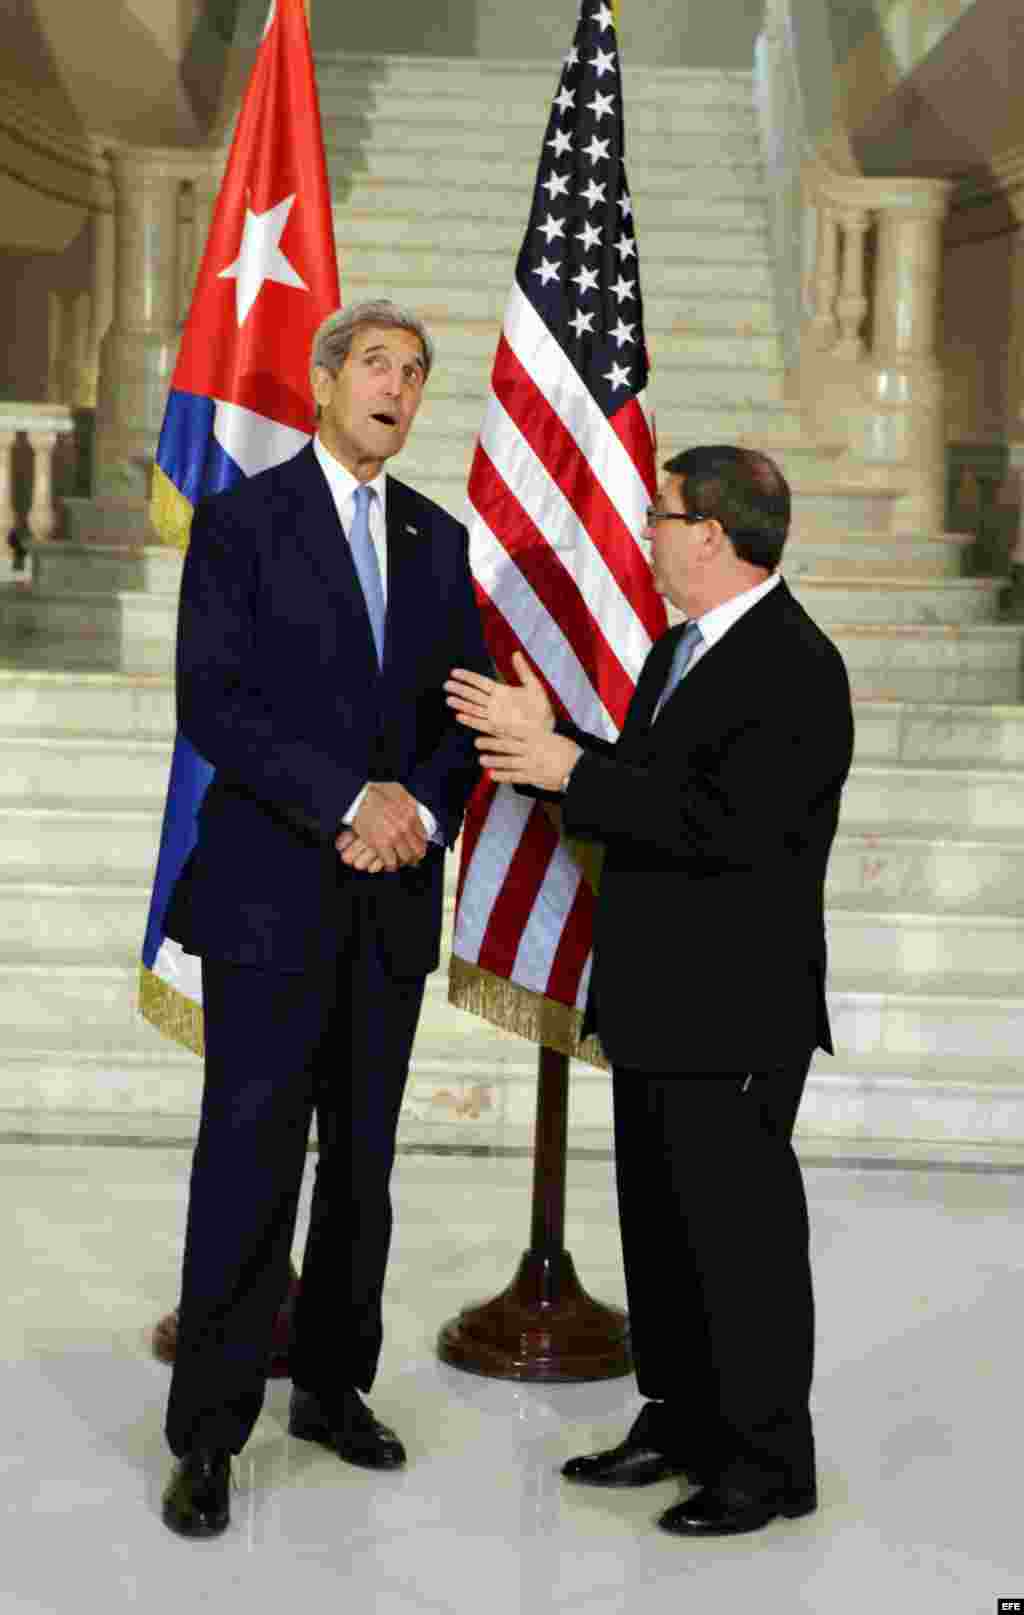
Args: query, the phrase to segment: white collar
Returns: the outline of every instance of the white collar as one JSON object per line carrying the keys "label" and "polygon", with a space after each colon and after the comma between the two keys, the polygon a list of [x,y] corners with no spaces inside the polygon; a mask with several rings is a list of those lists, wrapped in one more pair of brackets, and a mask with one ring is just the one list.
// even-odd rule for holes
{"label": "white collar", "polygon": [[696,620],[704,644],[709,648],[720,640],[739,619],[782,581],[780,572],[773,572],[769,577],[757,585],[734,596],[708,611]]}
{"label": "white collar", "polygon": [[[325,448],[318,434],[313,439],[313,451],[326,477],[339,510],[344,506],[346,500],[352,500],[357,487],[361,485],[356,477]],[[378,476],[364,485],[375,490],[382,515],[386,515],[386,472],[382,469]]]}

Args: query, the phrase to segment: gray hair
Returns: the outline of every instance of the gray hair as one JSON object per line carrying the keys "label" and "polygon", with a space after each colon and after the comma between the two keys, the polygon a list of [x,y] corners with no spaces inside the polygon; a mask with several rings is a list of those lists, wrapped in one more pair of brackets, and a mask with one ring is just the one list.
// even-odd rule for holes
{"label": "gray hair", "polygon": [[423,352],[424,380],[429,376],[434,356],[433,343],[423,323],[418,317],[387,299],[368,299],[333,312],[321,323],[314,336],[310,360],[310,375],[318,367],[326,369],[332,377],[338,374],[349,354],[354,336],[359,329],[369,326],[408,331],[419,340]]}

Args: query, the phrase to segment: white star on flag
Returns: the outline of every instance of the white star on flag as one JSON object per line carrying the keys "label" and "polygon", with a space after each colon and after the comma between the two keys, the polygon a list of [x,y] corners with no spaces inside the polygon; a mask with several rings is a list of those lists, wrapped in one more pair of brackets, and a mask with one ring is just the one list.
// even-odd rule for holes
{"label": "white star on flag", "polygon": [[538,233],[544,233],[548,246],[555,237],[564,237],[563,225],[565,221],[555,218],[549,214],[544,223],[537,227]]}
{"label": "white star on flag", "polygon": [[601,243],[602,229],[585,221],[583,231],[574,238],[584,243],[584,251],[588,252]]}
{"label": "white star on flag", "polygon": [[629,372],[628,367],[622,367],[613,362],[611,370],[604,374],[604,378],[608,381],[614,391],[619,386],[627,387],[629,380]]}
{"label": "white star on flag", "polygon": [[617,204],[622,211],[624,221],[632,215],[633,209],[631,199],[628,193],[624,193],[618,200]]}
{"label": "white star on flag", "polygon": [[563,61],[567,68],[579,64],[579,55],[577,47],[573,45]]}
{"label": "white star on flag", "polygon": [[585,313],[581,310],[577,310],[575,316],[566,322],[575,332],[579,339],[585,332],[593,334],[593,327],[594,313]]}
{"label": "white star on flag", "polygon": [[567,195],[567,190],[569,179],[568,175],[563,176],[552,173],[549,177],[539,188],[547,190],[549,195],[549,199],[553,202],[557,195]]}
{"label": "white star on flag", "polygon": [[554,97],[554,104],[558,106],[560,110],[563,114],[575,105],[575,92],[563,86],[558,96]]}
{"label": "white star on flag", "polygon": [[598,78],[602,77],[605,72],[613,69],[615,61],[614,53],[610,52],[606,53],[599,50],[596,57],[590,61],[590,65],[595,68]]}
{"label": "white star on flag", "polygon": [[570,279],[575,283],[579,285],[581,297],[590,291],[597,289],[598,271],[581,266],[579,273]]}
{"label": "white star on flag", "polygon": [[581,190],[580,195],[587,200],[589,207],[593,208],[599,203],[604,202],[606,189],[605,184],[597,182],[592,178],[587,187]]}
{"label": "white star on flag", "polygon": [[635,339],[633,335],[635,324],[625,324],[620,316],[616,326],[610,330],[609,335],[615,339],[619,348],[626,342],[634,343]]}
{"label": "white star on flag", "polygon": [[586,107],[593,112],[598,122],[605,115],[614,116],[614,98],[610,95],[604,95],[600,92],[596,92],[593,99]]}
{"label": "white star on flag", "polygon": [[582,148],[584,153],[589,157],[593,166],[600,162],[608,160],[610,140],[601,141],[594,135],[589,146]]}
{"label": "white star on flag", "polygon": [[239,329],[244,323],[267,280],[305,291],[310,290],[280,249],[279,243],[296,197],[294,193],[266,212],[257,214],[247,207],[239,255],[233,263],[219,273],[218,278],[236,279],[236,312]]}
{"label": "white star on flag", "polygon": [[558,274],[560,261],[552,261],[542,258],[540,266],[531,271],[541,277],[542,285],[547,285],[550,280],[558,278]]}
{"label": "white star on flag", "polygon": [[635,281],[627,281],[620,275],[618,281],[610,286],[609,290],[615,294],[620,304],[625,299],[629,299],[634,300],[634,291]]}
{"label": "white star on flag", "polygon": [[628,258],[635,257],[636,247],[634,238],[620,237],[615,246],[615,250],[619,253],[621,262]]}
{"label": "white star on flag", "polygon": [[572,149],[572,138],[562,130],[556,130],[552,139],[546,142],[546,145],[555,149],[555,158],[557,159]]}
{"label": "white star on flag", "polygon": [[613,14],[606,4],[602,4],[595,15],[594,20],[601,31],[605,31],[613,25]]}

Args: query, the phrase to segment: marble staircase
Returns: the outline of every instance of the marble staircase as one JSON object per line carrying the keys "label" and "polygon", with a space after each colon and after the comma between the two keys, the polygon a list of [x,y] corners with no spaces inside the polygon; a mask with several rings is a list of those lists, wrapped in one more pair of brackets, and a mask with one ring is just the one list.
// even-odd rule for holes
{"label": "marble staircase", "polygon": [[[1024,799],[1024,707],[1020,707],[1023,630],[997,621],[998,581],[963,576],[960,535],[892,532],[898,488],[845,458],[841,444],[809,439],[786,389],[771,292],[767,216],[748,75],[645,71],[634,86],[627,73],[628,164],[637,215],[658,438],[665,451],[698,440],[750,440],[778,457],[794,487],[794,529],[783,568],[793,589],[834,637],[849,665],[857,709],[857,752],[830,874],[831,993],[838,1057],[816,1061],[800,1120],[805,1153],[1003,1161],[1024,1159]],[[9,918],[0,952],[0,1129],[172,1137],[192,1131],[199,1091],[198,1062],[162,1041],[134,1016],[134,984],[173,729],[170,670],[179,558],[124,541],[131,512],[111,501],[72,511],[72,541],[35,551],[32,588],[0,590],[0,890]],[[384,292],[421,310],[437,336],[438,365],[408,448],[395,469],[459,513],[498,329],[528,208],[554,67],[336,58],[318,63],[345,299]],[[535,1103],[535,1050],[447,1006],[444,971],[432,978],[402,1126],[406,1141],[526,1146]],[[575,1066],[571,1144],[606,1150],[610,1142],[607,1077]]]}

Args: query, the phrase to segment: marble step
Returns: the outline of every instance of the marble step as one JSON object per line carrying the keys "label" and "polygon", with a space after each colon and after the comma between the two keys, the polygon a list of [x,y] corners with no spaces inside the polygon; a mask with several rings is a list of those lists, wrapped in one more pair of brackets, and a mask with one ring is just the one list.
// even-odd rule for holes
{"label": "marble step", "polygon": [[[535,160],[496,173],[492,165],[480,173],[468,168],[457,183],[420,171],[415,178],[398,172],[386,176],[344,168],[339,158],[332,174],[333,215],[339,242],[345,243],[344,221],[349,211],[371,216],[396,211],[419,218],[478,217],[482,227],[514,220],[521,238],[529,216],[536,173]],[[642,253],[646,250],[647,224],[684,230],[695,224],[705,226],[765,219],[767,207],[762,171],[751,167],[738,176],[729,171],[729,183],[723,195],[697,183],[697,170],[692,188],[677,191],[649,183],[644,175],[642,192],[638,191],[630,164],[630,182]]]}
{"label": "marble step", "polygon": [[[448,254],[441,250],[418,255],[417,261],[407,262],[397,249],[376,255],[354,248],[341,263],[342,282],[348,299],[385,295],[420,310],[429,324],[431,309],[465,318],[501,318],[516,266],[512,254],[481,251]],[[732,259],[709,261],[683,255],[659,261],[656,274],[641,277],[646,322],[680,331],[687,317],[679,298],[695,299],[699,294],[768,298],[772,292],[769,254],[765,252],[742,254]]]}
{"label": "marble step", "polygon": [[[51,772],[56,797],[67,793],[69,779],[74,779],[78,796],[78,767],[108,769],[96,748],[109,741],[111,749],[127,759],[132,753],[127,743],[140,739],[160,743],[168,760],[174,728],[173,687],[169,679],[146,675],[51,671],[29,672],[0,668],[0,747],[20,739],[34,749],[37,736],[52,747],[65,739],[73,746],[62,773]],[[897,763],[942,765],[955,769],[962,764],[1024,766],[1024,706],[882,700],[855,703],[857,764]],[[77,740],[91,738],[91,753],[73,749]],[[6,767],[0,766],[0,783],[7,778]],[[150,779],[148,759],[144,758],[145,778]],[[131,783],[124,794],[134,796]]]}
{"label": "marble step", "polygon": [[907,971],[898,976],[884,969],[849,969],[837,960],[830,965],[829,1006],[833,1038],[840,1058],[882,1058],[924,1056],[942,1064],[948,1058],[976,1057],[980,1050],[993,1061],[1015,1061],[1024,1069],[1024,995],[1019,978],[978,970],[959,972],[932,971],[915,977]]}
{"label": "marble step", "polygon": [[1024,825],[1024,769],[1019,766],[975,766],[963,762],[951,767],[948,761],[858,761],[847,781],[842,800],[841,825],[844,831],[875,829],[884,824],[915,825],[921,828],[938,828],[954,834],[978,831],[1017,834]]}
{"label": "marble step", "polygon": [[[158,740],[168,746],[174,730],[174,691],[170,678],[119,673],[78,673],[59,670],[27,672],[0,666],[0,744],[11,738],[37,735],[52,740],[92,735],[96,741]],[[7,776],[0,765],[0,782]],[[68,772],[64,782],[75,777]]]}
{"label": "marble step", "polygon": [[878,893],[870,893],[861,898],[846,895],[841,902],[830,902],[827,913],[830,960],[835,971],[866,970],[889,974],[891,986],[904,991],[909,976],[926,982],[930,977],[978,972],[1007,990],[1019,983],[1024,969],[1024,907],[1014,909],[1010,901],[1000,899],[1000,912],[964,903],[947,910],[886,906]]}
{"label": "marble step", "polygon": [[[488,106],[524,104],[535,108],[549,102],[562,67],[556,57],[522,61],[473,57],[377,55],[339,51],[317,51],[315,65],[319,96],[325,98],[336,92],[345,97],[362,94],[456,98],[481,95]],[[652,106],[656,112],[668,102],[710,109],[720,106],[749,107],[754,88],[751,71],[637,65],[627,58],[621,65],[625,95],[632,107]]]}
{"label": "marble step", "polygon": [[[524,222],[532,196],[537,170],[542,126],[539,122],[534,146],[518,156],[478,156],[473,141],[467,149],[434,149],[425,143],[364,146],[358,142],[335,137],[329,127],[324,130],[327,171],[332,197],[344,203],[359,176],[389,186],[395,181],[445,187],[457,194],[466,186],[491,181],[501,189],[518,189]],[[759,154],[751,143],[743,157],[694,159],[684,145],[678,152],[664,142],[651,142],[651,152],[642,163],[632,157],[632,141],[627,148],[627,174],[638,217],[654,217],[663,196],[679,190],[686,195],[728,199],[763,196],[763,168]]]}
{"label": "marble step", "polygon": [[[115,547],[151,545],[155,542],[148,520],[148,502],[138,497],[63,497],[59,501],[66,515],[67,537],[73,543],[96,543]],[[35,553],[59,546],[43,545],[35,547]]]}
{"label": "marble step", "polygon": [[[340,118],[361,117],[369,122],[414,123],[428,128],[444,120],[476,131],[499,118],[510,131],[529,130],[539,137],[545,126],[560,67],[555,61],[516,73],[495,62],[452,63],[414,75],[402,64],[371,77],[366,71],[328,67],[318,57],[317,74],[321,116],[330,125]],[[627,62],[622,69],[627,135],[658,133],[666,137],[709,129],[756,128],[750,76],[722,87],[711,81],[666,76],[652,84],[647,68],[631,70]]]}
{"label": "marble step", "polygon": [[962,701],[973,705],[987,703],[1013,705],[1020,701],[1024,684],[1021,674],[1024,626],[924,626],[830,623],[829,634],[841,652],[849,674],[853,693],[856,700],[943,703]]}
{"label": "marble step", "polygon": [[[507,245],[493,242],[490,231],[483,246],[479,226],[471,242],[449,241],[446,227],[442,243],[437,239],[397,242],[339,237],[339,260],[343,284],[354,274],[379,284],[390,284],[396,277],[425,280],[446,285],[469,283],[508,289],[515,269],[522,236],[521,224]],[[737,286],[735,270],[750,271],[751,289],[764,295],[765,281],[758,272],[771,262],[767,235],[733,230],[707,230],[680,238],[678,233],[662,236],[660,249],[645,238],[640,242],[642,290],[664,292],[691,288],[694,265],[722,264],[731,286]],[[538,257],[542,254],[557,263],[564,262],[564,248],[556,241],[546,248],[542,235],[537,243]],[[628,261],[626,279],[635,277],[635,260]],[[657,265],[652,276],[647,265]]]}
{"label": "marble step", "polygon": [[41,731],[27,727],[21,730],[0,731],[0,805],[14,805],[37,799],[53,803],[72,800],[83,808],[125,798],[135,806],[148,802],[159,809],[164,801],[169,773],[173,736],[168,733],[161,737]]}
{"label": "marble step", "polygon": [[[882,764],[927,765],[933,769],[973,767],[977,770],[1024,767],[1024,705],[982,705],[887,701],[861,701],[855,703],[856,766],[858,775],[865,766]],[[900,822],[894,811],[894,822]]]}
{"label": "marble step", "polygon": [[74,668],[170,675],[173,670],[177,601],[173,594],[154,594],[135,589],[113,594],[54,592],[34,589],[0,589],[0,660],[30,668],[57,665]]}
{"label": "marble step", "polygon": [[790,588],[809,614],[827,630],[832,624],[911,625],[974,625],[993,622],[997,616],[998,598],[1006,585],[1004,578],[936,578],[847,576],[819,577],[803,573],[790,576]]}
{"label": "marble step", "polygon": [[916,821],[905,825],[884,821],[873,827],[857,830],[843,822],[831,851],[826,888],[826,903],[840,906],[849,899],[875,900],[884,908],[947,909],[986,903],[998,908],[1002,903],[1024,911],[1024,826],[984,832],[974,827],[923,825]]}
{"label": "marble step", "polygon": [[[893,996],[884,982],[851,978],[830,993],[833,1027],[861,1026],[859,1050],[839,1043],[836,1057],[816,1054],[797,1126],[801,1154],[840,1144],[853,1151],[873,1148],[899,1161],[946,1147],[945,1158],[997,1162],[1009,1152],[1024,1160],[1022,1117],[1024,998],[993,991],[983,980],[950,982],[948,992]],[[22,963],[0,972],[0,1003],[20,991],[57,1011],[52,1019],[5,1030],[0,1058],[0,1130],[99,1132],[129,1138],[142,1124],[148,1137],[160,1122],[181,1137],[193,1136],[201,1088],[201,1063],[137,1019],[134,1008],[136,971],[130,966],[69,973]],[[536,1052],[532,1045],[448,1007],[446,1021],[428,1036],[424,1023],[414,1054],[400,1131],[402,1142],[530,1145],[536,1098]],[[610,1087],[606,1073],[574,1062],[570,1087],[570,1147],[611,1148]],[[118,1025],[80,1025],[71,1044],[59,1011],[80,987],[86,1009],[111,991],[124,1015]],[[911,1046],[886,1048],[879,1042],[884,1033]]]}
{"label": "marble step", "polygon": [[[785,443],[803,443],[799,412],[782,403],[728,405],[727,401],[698,408],[658,401],[676,392],[664,366],[649,384],[648,399],[656,408],[661,455],[667,455],[670,441],[662,425],[663,419],[670,422],[672,446],[709,442],[763,441],[770,436],[775,447],[772,452],[781,457]],[[487,405],[493,353],[488,353],[486,365],[453,365],[450,355],[441,347],[413,429],[411,443],[429,431],[477,438]],[[696,331],[680,339],[680,345],[710,339]],[[723,330],[726,340],[735,340]]]}
{"label": "marble step", "polygon": [[55,881],[71,877],[137,881],[151,878],[156,862],[162,806],[158,801],[143,799],[133,806],[123,797],[107,803],[98,798],[86,808],[65,800],[29,799],[14,806],[0,800],[0,869],[5,877]]}
{"label": "marble step", "polygon": [[809,526],[802,531],[799,511],[786,545],[782,570],[790,584],[809,574],[812,580],[843,581],[848,588],[857,588],[873,579],[882,587],[895,578],[961,578],[967,549],[974,543],[974,535],[954,533],[931,535],[881,534],[874,532],[839,531],[832,533]]}
{"label": "marble step", "polygon": [[[841,828],[830,857],[827,898],[839,904],[849,897],[876,896],[885,906],[946,907],[982,900],[1024,905],[1024,835],[1015,835],[1008,829],[989,831],[911,822],[905,825],[882,823],[868,829]],[[144,800],[133,806],[121,798],[109,803],[97,801],[85,808],[68,802],[31,799],[16,805],[0,804],[0,869],[13,880],[58,884],[64,880],[99,881],[147,885],[155,868],[162,804]],[[451,859],[448,865],[450,897],[458,865]]]}
{"label": "marble step", "polygon": [[[352,112],[322,108],[325,149],[330,157],[372,152],[374,157],[395,151],[426,151],[437,157],[457,154],[465,165],[481,171],[495,158],[538,166],[547,122],[546,109],[537,108],[531,122],[514,122],[485,111],[481,110],[469,127],[456,106],[437,106],[431,119],[416,116],[410,109],[397,115],[379,114],[375,108]],[[687,162],[757,164],[762,160],[758,133],[751,119],[718,118],[711,129],[699,127],[699,118],[690,112],[689,127],[679,131],[679,151]],[[663,163],[671,146],[666,131],[639,126],[631,119],[627,126],[627,173],[646,173],[650,166]],[[607,164],[597,167],[598,179],[607,170]],[[586,132],[583,145],[590,143]]]}
{"label": "marble step", "polygon": [[[475,192],[454,197],[439,192],[431,204],[422,198],[418,207],[403,207],[399,196],[389,207],[383,198],[370,207],[355,206],[351,201],[335,203],[333,212],[336,239],[344,263],[352,246],[421,251],[441,240],[447,248],[479,247],[485,220],[488,249],[506,253],[513,264],[522,243],[528,211],[518,193],[501,194],[501,208],[493,207],[493,216],[478,206]],[[659,208],[656,220],[639,223],[638,240],[644,260],[656,261],[679,251],[681,230],[685,230],[687,247],[696,252],[697,242],[706,243],[714,255],[721,254],[723,241],[731,247],[730,256],[747,243],[763,251],[769,231],[766,206],[735,201],[716,204],[710,201],[681,216],[665,216]],[[440,216],[444,223],[431,230],[427,222]]]}
{"label": "marble step", "polygon": [[176,603],[179,593],[184,554],[178,550],[151,543],[144,546],[112,546],[98,542],[35,545],[31,552],[33,587],[45,594],[84,593],[115,594],[125,591],[143,591],[152,596],[168,597]]}

